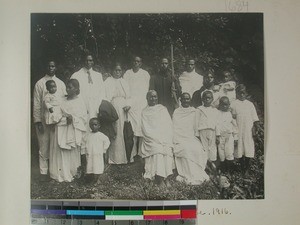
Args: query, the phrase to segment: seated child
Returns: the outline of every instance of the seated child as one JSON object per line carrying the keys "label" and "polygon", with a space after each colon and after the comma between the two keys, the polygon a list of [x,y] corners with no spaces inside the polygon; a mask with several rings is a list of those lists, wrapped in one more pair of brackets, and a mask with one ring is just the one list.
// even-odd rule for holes
{"label": "seated child", "polygon": [[197,129],[199,132],[199,137],[202,143],[205,152],[207,152],[208,158],[209,160],[213,162],[217,160],[216,136],[216,122],[218,113],[217,109],[212,107],[211,105],[213,101],[213,95],[212,91],[204,91],[202,95],[202,97],[203,105],[198,107],[197,120]]}
{"label": "seated child", "polygon": [[220,98],[219,105],[219,114],[217,120],[216,130],[216,134],[218,149],[219,156],[221,163],[220,168],[221,166],[221,172],[225,172],[228,168],[231,172],[233,168],[234,152],[234,147],[237,143],[237,125],[235,120],[234,120],[230,111],[230,103],[228,97],[224,96]]}
{"label": "seated child", "polygon": [[237,98],[232,104],[232,114],[234,118],[236,118],[239,133],[238,138],[238,144],[237,148],[235,152],[235,158],[240,159],[243,171],[247,175],[249,172],[250,162],[250,158],[254,158],[255,149],[254,142],[253,138],[255,125],[259,121],[254,104],[246,99],[246,87],[242,84],[236,87],[236,94]]}
{"label": "seated child", "polygon": [[221,84],[220,92],[221,96],[226,96],[228,97],[230,102],[234,101],[236,98],[235,89],[236,85],[236,81],[235,83],[234,78],[232,72],[228,71],[224,71],[223,73],[224,77],[224,83]]}
{"label": "seated child", "polygon": [[61,101],[61,99],[55,94],[57,90],[57,88],[56,84],[54,80],[48,80],[46,83],[46,88],[48,91],[49,92],[45,95],[43,100],[46,108],[44,115],[46,123],[47,124],[54,124],[59,122],[62,117],[62,112],[60,107]]}
{"label": "seated child", "polygon": [[109,138],[105,135],[99,131],[100,125],[100,124],[97,118],[91,118],[89,122],[89,126],[90,126],[92,132],[88,133],[86,139],[86,174],[89,174],[93,176],[88,176],[88,181],[96,182],[97,181],[99,176],[98,175],[102,174],[104,171],[104,158],[103,156],[108,148],[110,144]]}

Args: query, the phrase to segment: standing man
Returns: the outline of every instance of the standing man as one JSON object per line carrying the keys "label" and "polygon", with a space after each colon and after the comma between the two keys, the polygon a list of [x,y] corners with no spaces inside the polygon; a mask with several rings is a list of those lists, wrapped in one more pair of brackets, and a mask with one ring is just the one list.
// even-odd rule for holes
{"label": "standing man", "polygon": [[[169,67],[169,62],[167,58],[162,58],[161,62],[161,66],[156,76],[152,76],[150,80],[150,90],[155,90],[157,93],[159,97],[158,99],[158,103],[163,105],[167,108],[170,115],[172,115],[175,109],[176,100],[177,96],[180,96],[180,87],[178,79],[177,80],[175,76],[173,76],[171,71]],[[175,97],[174,93],[177,93]]]}
{"label": "standing man", "polygon": [[136,56],[133,61],[133,68],[126,71],[124,75],[124,79],[126,80],[129,85],[130,94],[131,98],[131,107],[128,113],[129,120],[130,120],[132,125],[135,138],[134,139],[134,144],[133,155],[138,149],[139,143],[139,139],[142,135],[141,130],[141,115],[142,111],[147,105],[146,95],[149,89],[149,85],[150,77],[149,73],[141,68],[142,64],[142,60],[140,57]]}
{"label": "standing man", "polygon": [[91,54],[87,54],[85,57],[85,63],[83,68],[76,72],[71,76],[71,79],[77,79],[80,85],[80,94],[84,101],[87,109],[88,115],[88,122],[90,118],[97,117],[98,110],[102,100],[106,98],[104,84],[102,74],[93,70],[94,62],[93,56]]}
{"label": "standing man", "polygon": [[45,123],[44,113],[46,109],[43,99],[48,92],[46,88],[46,82],[53,79],[56,84],[57,88],[56,95],[58,97],[64,97],[66,94],[66,87],[63,81],[62,81],[55,76],[56,69],[56,65],[54,61],[49,61],[47,67],[47,74],[36,83],[34,88],[33,99],[33,120],[35,124],[36,130],[39,146],[39,161],[40,173],[42,176],[40,180],[45,181],[49,178],[47,177],[49,166],[48,166],[50,143],[50,126]]}
{"label": "standing man", "polygon": [[194,59],[190,59],[189,61],[188,59],[187,70],[188,71],[183,72],[179,78],[182,93],[186,92],[187,93],[191,96],[193,96],[193,94],[195,91],[200,89],[203,85],[203,76],[195,72],[195,61]]}

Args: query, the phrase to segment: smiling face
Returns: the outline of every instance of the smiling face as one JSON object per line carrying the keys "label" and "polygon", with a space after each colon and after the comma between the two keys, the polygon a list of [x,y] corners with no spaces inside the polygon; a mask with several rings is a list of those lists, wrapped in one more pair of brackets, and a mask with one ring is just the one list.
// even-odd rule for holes
{"label": "smiling face", "polygon": [[93,67],[94,63],[94,61],[92,55],[88,55],[86,56],[85,65],[86,69],[91,69]]}
{"label": "smiling face", "polygon": [[156,91],[152,91],[154,90],[150,91],[147,93],[147,101],[149,106],[154,106],[158,104],[158,97]]}
{"label": "smiling face", "polygon": [[187,64],[187,72],[192,72],[195,68],[195,60],[189,60]]}
{"label": "smiling face", "polygon": [[99,120],[98,122],[97,118],[94,118],[90,119],[89,123],[90,129],[91,129],[93,133],[95,133],[99,131],[100,125]]}
{"label": "smiling face", "polygon": [[181,95],[181,99],[180,99],[182,107],[184,108],[188,108],[190,106],[191,102],[191,98],[189,94],[188,93],[184,93]]}
{"label": "smiling face", "polygon": [[48,63],[47,70],[48,75],[53,76],[55,74],[56,70],[56,66],[54,61],[51,61]]}
{"label": "smiling face", "polygon": [[211,104],[213,101],[213,93],[212,95],[211,91],[205,91],[202,96],[202,101],[204,106],[207,107],[211,106]]}
{"label": "smiling face", "polygon": [[230,102],[228,98],[229,97],[224,96],[220,98],[219,103],[219,109],[224,112],[228,112],[230,107]]}

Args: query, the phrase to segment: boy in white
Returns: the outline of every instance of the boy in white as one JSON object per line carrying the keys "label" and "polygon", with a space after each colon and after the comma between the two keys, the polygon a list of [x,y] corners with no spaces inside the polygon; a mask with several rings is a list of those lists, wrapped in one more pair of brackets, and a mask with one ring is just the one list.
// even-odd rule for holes
{"label": "boy in white", "polygon": [[221,172],[225,172],[228,168],[231,172],[233,168],[234,152],[234,147],[237,143],[237,126],[236,122],[233,118],[231,112],[229,111],[230,107],[230,102],[228,98],[229,97],[224,96],[220,98],[219,105],[219,113],[217,121],[216,130],[216,142],[218,146],[218,150],[219,156],[221,163],[220,168],[221,166]]}
{"label": "boy in white", "polygon": [[44,99],[43,99],[46,109],[44,113],[45,121],[47,125],[58,123],[62,117],[62,112],[60,107],[61,101],[61,96],[58,96],[55,94],[57,90],[57,88],[56,84],[54,80],[48,80],[45,85],[48,92],[44,97]]}
{"label": "boy in white", "polygon": [[235,158],[240,159],[242,168],[246,176],[249,172],[250,162],[250,158],[254,158],[255,149],[254,145],[253,134],[256,132],[254,131],[256,124],[259,120],[256,111],[255,107],[252,102],[248,101],[246,98],[246,86],[242,85],[237,86],[236,91],[237,100],[232,103],[232,113],[234,118],[236,118],[239,133],[237,150],[235,152]]}
{"label": "boy in white", "polygon": [[211,105],[213,101],[213,93],[210,91],[205,91],[202,96],[203,105],[198,107],[197,120],[197,129],[199,132],[199,137],[203,146],[204,150],[208,155],[208,159],[213,162],[217,160],[216,136],[216,122],[218,114],[218,110],[217,109],[212,107]]}
{"label": "boy in white", "polygon": [[96,182],[97,181],[99,176],[97,175],[103,174],[104,170],[104,158],[103,156],[108,148],[110,144],[109,138],[105,135],[99,131],[100,125],[100,124],[97,118],[93,118],[89,120],[89,125],[91,129],[91,132],[87,134],[86,141],[86,159],[87,165],[86,172],[87,174],[91,174],[93,176],[88,176],[90,181]]}
{"label": "boy in white", "polygon": [[221,96],[226,96],[228,97],[230,102],[234,101],[236,98],[235,87],[236,89],[236,83],[233,79],[233,75],[232,74],[230,71],[224,71],[223,73],[225,82],[219,85],[221,86],[220,91]]}

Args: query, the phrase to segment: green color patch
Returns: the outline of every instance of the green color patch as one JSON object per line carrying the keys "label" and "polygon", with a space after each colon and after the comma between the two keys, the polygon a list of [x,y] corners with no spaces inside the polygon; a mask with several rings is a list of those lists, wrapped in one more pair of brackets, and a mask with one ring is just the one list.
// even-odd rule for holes
{"label": "green color patch", "polygon": [[105,215],[143,215],[143,211],[141,210],[118,210],[114,211],[105,211]]}

